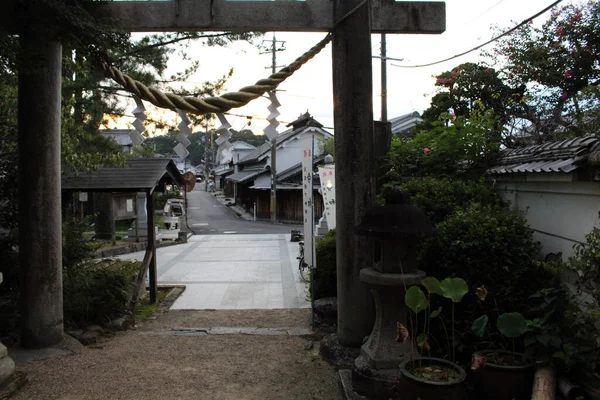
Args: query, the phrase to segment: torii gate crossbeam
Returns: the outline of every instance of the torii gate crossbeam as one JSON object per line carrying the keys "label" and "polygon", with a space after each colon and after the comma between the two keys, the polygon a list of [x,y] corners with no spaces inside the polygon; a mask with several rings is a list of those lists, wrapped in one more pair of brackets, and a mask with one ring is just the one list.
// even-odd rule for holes
{"label": "torii gate crossbeam", "polygon": [[[251,1],[202,0],[172,0],[168,1],[90,1],[88,6],[131,31],[223,31],[333,31],[333,79],[336,164],[337,234],[338,313],[338,338],[343,345],[359,346],[372,327],[367,287],[359,279],[360,269],[370,266],[371,261],[366,242],[354,236],[354,227],[375,201],[375,162],[373,153],[372,70],[370,33],[374,32],[389,33],[442,33],[445,29],[445,3],[380,0],[371,0],[338,25],[334,23],[360,4],[362,0]],[[60,42],[31,30],[21,35],[23,65],[34,65],[38,68],[24,68],[19,71],[19,153],[20,263],[24,278],[24,295],[22,299],[22,326],[25,333],[22,343],[25,347],[41,347],[55,344],[63,337],[62,306],[60,188]],[[3,1],[0,5],[0,26],[10,26],[19,1]]]}

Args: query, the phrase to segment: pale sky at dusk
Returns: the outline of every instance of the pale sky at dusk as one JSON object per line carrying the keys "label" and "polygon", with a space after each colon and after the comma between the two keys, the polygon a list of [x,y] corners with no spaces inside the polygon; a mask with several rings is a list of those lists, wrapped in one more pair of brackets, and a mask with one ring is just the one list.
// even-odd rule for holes
{"label": "pale sky at dusk", "polygon": [[[387,35],[387,57],[401,59],[405,61],[387,61],[388,119],[414,111],[421,112],[427,108],[435,89],[433,76],[468,61],[477,62],[480,51],[437,65],[421,68],[399,68],[394,65],[412,65],[432,62],[447,58],[481,44],[493,37],[492,25],[500,26],[505,30],[526,19],[552,4],[553,0],[446,0],[446,31],[440,35]],[[333,127],[332,75],[331,66],[331,44],[279,86],[278,98],[282,105],[280,122],[290,122],[307,110],[319,121],[327,127]],[[271,54],[259,54],[260,50],[246,43],[235,43],[223,48],[208,48],[193,44],[189,50],[190,56],[200,61],[200,70],[188,81],[196,83],[217,79],[233,67],[234,74],[227,84],[226,91],[233,91],[267,77],[271,72]],[[287,65],[323,38],[326,33],[302,33],[276,32],[276,39],[285,41],[286,50],[277,53],[277,64],[281,67]],[[242,108],[231,110],[233,114],[254,116],[250,129],[259,134],[267,124],[269,100],[260,98]],[[381,115],[380,60],[373,58],[373,90],[374,118],[379,121]],[[185,68],[186,64],[174,56],[169,63],[170,69],[165,76]],[[372,37],[372,56],[380,55],[380,35],[375,33]],[[241,129],[247,123],[247,119],[227,116],[234,129]],[[548,12],[534,20],[538,24],[548,19]],[[272,33],[265,33],[264,40],[272,40]],[[128,110],[129,114],[134,106],[133,102]],[[570,1],[563,1],[561,5],[570,4]],[[204,130],[197,126],[194,130]],[[260,38],[255,44],[261,44]],[[279,132],[285,128],[280,126]]]}

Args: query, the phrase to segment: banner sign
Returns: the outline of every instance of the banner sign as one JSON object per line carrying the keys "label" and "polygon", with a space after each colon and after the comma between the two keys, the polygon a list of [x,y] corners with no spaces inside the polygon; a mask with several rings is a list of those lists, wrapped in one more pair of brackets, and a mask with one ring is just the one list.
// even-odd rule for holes
{"label": "banner sign", "polygon": [[323,197],[326,221],[329,229],[336,229],[336,208],[335,185],[335,165],[326,165],[323,167],[319,167],[318,171],[321,184],[321,193]]}
{"label": "banner sign", "polygon": [[304,258],[306,263],[312,267],[314,265],[313,252],[313,232],[314,228],[313,205],[313,137],[311,136],[303,140],[302,150],[303,154],[302,161],[302,178],[303,200],[304,246]]}

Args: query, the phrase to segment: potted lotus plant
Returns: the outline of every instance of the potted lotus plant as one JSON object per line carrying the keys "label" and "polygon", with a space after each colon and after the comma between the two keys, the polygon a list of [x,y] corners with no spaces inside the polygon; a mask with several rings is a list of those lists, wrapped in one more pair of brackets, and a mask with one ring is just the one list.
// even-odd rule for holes
{"label": "potted lotus plant", "polygon": [[[472,333],[481,338],[487,333],[490,338],[489,343],[495,343],[494,348],[478,351],[473,354],[470,377],[478,397],[493,400],[511,400],[530,399],[534,370],[534,363],[523,354],[515,351],[515,341],[528,331],[528,322],[523,315],[517,312],[508,312],[498,316],[496,323],[496,329],[509,345],[499,348],[497,343],[492,339],[488,327],[489,315],[483,315],[474,321],[471,328]],[[484,286],[477,289],[477,295],[481,301],[485,301],[488,293]]]}
{"label": "potted lotus plant", "polygon": [[[412,336],[407,328],[398,323],[398,340],[405,342],[411,340],[412,348],[411,357],[405,360],[400,366],[401,378],[400,386],[402,399],[417,400],[437,400],[441,399],[452,400],[462,400],[465,396],[464,382],[466,378],[466,372],[455,362],[455,344],[454,311],[455,304],[460,302],[469,289],[466,283],[462,278],[447,278],[442,281],[432,277],[427,277],[420,283],[427,290],[427,296],[419,286],[413,286],[407,289],[405,296],[405,304],[412,312],[409,318]],[[449,346],[448,353],[451,357],[451,361],[444,359],[431,357],[429,341],[431,321],[439,317],[443,308],[431,311],[431,295],[438,295],[451,301],[452,322],[451,333],[452,342]],[[446,334],[448,344],[450,335]],[[423,330],[418,333],[421,325]]]}

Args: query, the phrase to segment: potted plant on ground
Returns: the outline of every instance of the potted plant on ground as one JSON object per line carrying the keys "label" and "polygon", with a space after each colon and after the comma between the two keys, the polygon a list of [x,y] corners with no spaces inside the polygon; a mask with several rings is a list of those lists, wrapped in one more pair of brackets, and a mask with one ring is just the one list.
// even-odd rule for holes
{"label": "potted plant on ground", "polygon": [[[455,348],[454,309],[455,303],[459,303],[468,291],[468,286],[462,278],[447,278],[440,282],[437,278],[429,277],[423,280],[422,285],[427,289],[427,296],[418,286],[412,286],[406,291],[405,300],[406,305],[414,315],[409,316],[410,325],[413,335],[411,336],[407,328],[398,323],[398,339],[404,342],[411,339],[412,347],[411,357],[403,362],[400,366],[401,377],[398,383],[402,400],[461,400],[465,398],[465,391],[464,382],[466,378],[466,372],[455,361]],[[451,300],[452,319],[451,334],[452,341],[450,345],[448,333],[446,339],[449,344],[448,353],[451,357],[451,361],[444,359],[431,357],[429,342],[431,320],[437,318],[442,311],[441,307],[431,312],[431,296],[435,294]],[[419,333],[421,323],[423,329]],[[427,357],[422,353],[427,352]],[[418,320],[421,315],[422,321]]]}
{"label": "potted plant on ground", "polygon": [[[515,350],[515,341],[523,335],[528,329],[528,322],[523,315],[517,312],[500,314],[496,323],[496,327],[501,336],[505,338],[509,345],[501,347],[497,341],[493,341],[487,327],[490,318],[485,314],[474,321],[470,331],[481,339],[486,333],[490,339],[487,343],[493,347],[475,352],[472,357],[472,361],[470,377],[478,397],[493,400],[512,400],[527,399],[531,398],[531,391],[534,372],[534,362],[523,354]],[[477,289],[477,295],[483,302],[487,296],[487,292],[484,286]]]}

